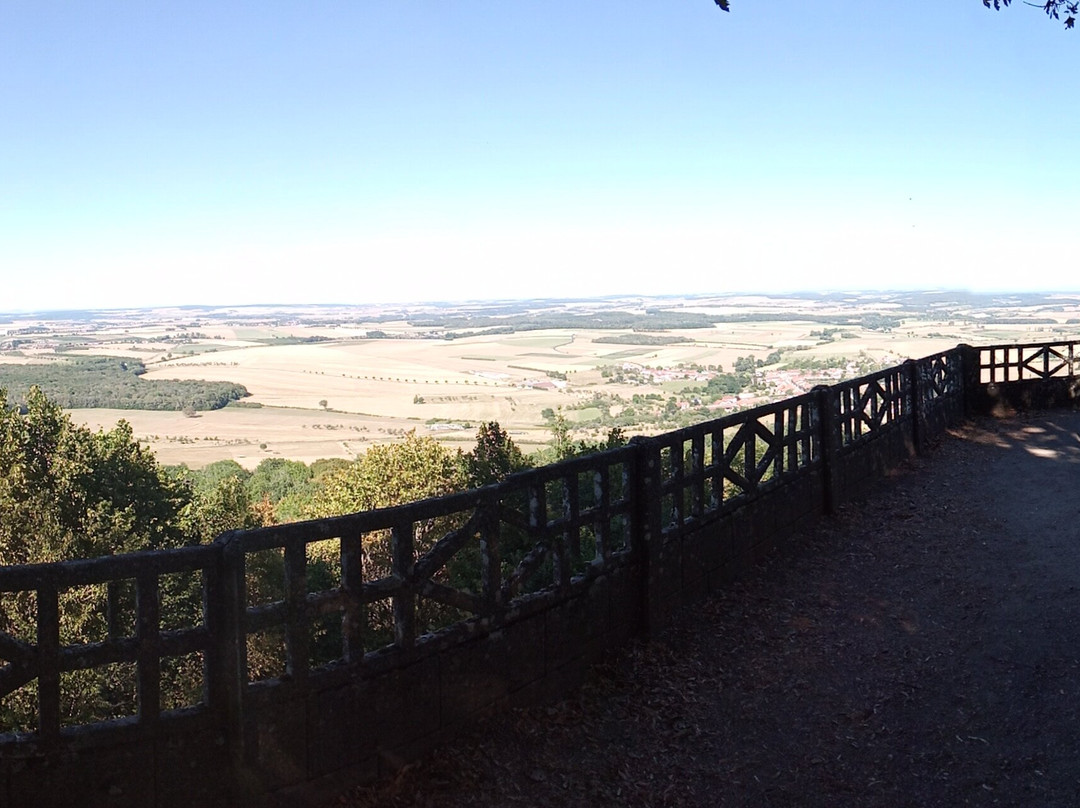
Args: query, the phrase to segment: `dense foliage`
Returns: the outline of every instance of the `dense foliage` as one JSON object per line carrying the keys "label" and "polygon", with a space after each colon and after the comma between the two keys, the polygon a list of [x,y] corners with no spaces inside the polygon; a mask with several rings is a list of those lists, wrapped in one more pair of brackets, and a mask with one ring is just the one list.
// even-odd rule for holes
{"label": "dense foliage", "polygon": [[77,557],[90,557],[140,549],[178,546],[184,541],[178,518],[189,499],[185,488],[162,471],[152,453],[135,442],[130,426],[121,420],[113,430],[94,432],[74,424],[60,407],[35,386],[27,393],[25,409],[0,409],[0,564],[27,563]]}
{"label": "dense foliage", "polygon": [[418,437],[411,431],[402,443],[375,445],[340,473],[331,476],[313,496],[309,516],[319,517],[379,508],[451,493],[465,487],[465,475],[455,455],[431,437]]}
{"label": "dense foliage", "polygon": [[228,382],[212,382],[197,380],[148,380],[139,377],[146,372],[145,366],[137,360],[108,357],[84,357],[37,364],[0,364],[0,387],[7,388],[11,400],[23,405],[32,387],[39,387],[51,401],[66,409],[101,408],[181,411],[188,407],[198,411],[218,409],[249,394],[244,386]]}
{"label": "dense foliage", "polygon": [[[122,421],[113,430],[93,432],[77,425],[36,387],[27,392],[25,408],[0,410],[0,564],[7,565],[109,555],[136,550],[176,547],[187,541],[181,519],[190,502],[186,486],[160,469],[153,455],[134,441],[130,427]],[[131,713],[134,697],[134,682],[131,668],[111,666],[67,674],[64,719],[77,722]],[[62,643],[99,642],[106,638],[106,591],[103,585],[76,587],[59,593]],[[36,605],[33,592],[19,592],[0,598],[0,632],[31,643],[36,637]],[[0,730],[32,728],[36,711],[36,680],[4,699],[0,709]],[[188,582],[171,581],[162,587],[162,612],[174,617],[199,608],[199,591]],[[194,688],[198,679],[185,673],[183,661],[163,665],[163,674]],[[198,696],[188,693],[180,698],[190,702]]]}
{"label": "dense foliage", "polygon": [[482,423],[478,430],[476,446],[473,451],[462,456],[467,486],[474,488],[503,481],[511,474],[528,468],[532,465],[512,440],[507,432],[495,421]]}

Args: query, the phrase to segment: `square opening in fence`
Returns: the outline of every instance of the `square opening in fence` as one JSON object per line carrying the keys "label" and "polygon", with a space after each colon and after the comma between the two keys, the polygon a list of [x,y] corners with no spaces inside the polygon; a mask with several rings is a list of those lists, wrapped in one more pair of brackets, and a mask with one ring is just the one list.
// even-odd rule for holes
{"label": "square opening in fence", "polygon": [[246,640],[248,682],[254,682],[277,678],[286,674],[286,651],[285,630],[283,626],[277,626],[265,630],[248,634]]}
{"label": "square opening in fence", "polygon": [[721,470],[724,476],[724,499],[729,499],[749,492],[738,480],[748,480],[748,472],[752,472],[752,462],[749,470],[746,461],[747,443],[751,443],[751,457],[753,457],[753,445],[754,437],[752,432],[744,422],[724,429],[723,439],[724,455],[720,460]]}
{"label": "square opening in fence", "polygon": [[395,640],[394,619],[392,604],[390,597],[370,603],[366,606],[364,612],[364,621],[362,635],[363,646],[366,651],[374,651],[392,644]]}
{"label": "square opening in fence", "polygon": [[722,433],[706,433],[702,440],[700,466],[694,470],[701,477],[700,488],[702,495],[702,507],[705,513],[713,511],[720,506],[722,499],[720,495],[722,488],[715,482],[722,473],[723,447]]}
{"label": "square opening in fence", "polygon": [[567,501],[566,487],[568,483],[564,478],[549,481],[544,484],[545,510],[541,517],[547,524],[562,519],[565,515],[565,509]]}
{"label": "square opening in fence", "polygon": [[700,465],[702,470],[707,470],[714,466],[719,456],[722,456],[722,436],[716,433],[708,432],[703,435],[701,445],[701,454]]}
{"label": "square opening in fence", "polygon": [[532,545],[524,556],[513,567],[504,559],[503,566],[503,580],[516,582],[514,596],[537,592],[553,585],[555,581],[553,558],[550,544],[561,539],[557,536],[552,536],[539,543]]}
{"label": "square opening in fence", "polygon": [[[460,543],[455,552],[445,561],[441,567],[433,571],[430,580],[434,583],[471,595],[480,595],[483,591],[483,580],[484,558],[482,542],[478,531],[474,530],[464,535],[458,532],[457,537]],[[423,549],[429,552],[433,544]],[[502,550],[503,544],[499,540],[499,549]]]}
{"label": "square opening in fence", "polygon": [[106,586],[107,609],[106,616],[109,638],[116,639],[135,636],[137,624],[136,593],[136,583],[134,579],[121,579],[108,582]]}
{"label": "square opening in fence", "polygon": [[631,546],[631,520],[627,514],[618,514],[608,518],[608,527],[606,541],[609,552],[617,552],[628,551]]}
{"label": "square opening in fence", "polygon": [[0,734],[9,733],[30,733],[36,731],[38,727],[38,683],[35,678],[0,699]]}
{"label": "square opening in fence", "polygon": [[530,490],[525,488],[519,488],[503,493],[499,503],[499,509],[504,521],[509,524],[529,525],[530,499]]}
{"label": "square opening in fence", "polygon": [[499,555],[504,571],[515,566],[532,551],[536,543],[536,537],[525,528],[519,525],[502,522],[500,526],[498,538],[499,546]]}
{"label": "square opening in fence", "polygon": [[161,702],[160,706],[162,711],[177,710],[193,707],[204,701],[204,659],[201,651],[188,654],[161,658],[160,663],[160,684]]}
{"label": "square opening in fence", "polygon": [[310,623],[309,667],[315,669],[329,665],[344,658],[344,650],[341,612],[332,612],[315,617]]}
{"label": "square opening in fence", "polygon": [[579,527],[576,533],[570,531],[567,536],[567,543],[569,550],[571,575],[576,576],[582,574],[597,557],[599,550],[597,533],[594,527],[590,525]]}
{"label": "square opening in fence", "polygon": [[[426,585],[429,590],[426,594],[421,592],[417,598],[416,615],[416,635],[434,632],[453,624],[470,618],[482,611],[481,601],[483,594],[483,572],[484,562],[479,534],[472,533],[452,557],[448,559],[442,568],[434,571]],[[500,577],[496,585],[501,585]],[[497,578],[500,571],[496,571]]]}
{"label": "square opening in fence", "polygon": [[252,607],[282,601],[285,596],[285,572],[283,548],[273,548],[245,554],[245,580],[247,592],[247,606]]}
{"label": "square opening in fence", "polygon": [[432,600],[420,597],[417,604],[416,631],[417,636],[434,633],[455,624],[469,619],[474,616],[472,612]]}
{"label": "square opening in fence", "polygon": [[[578,513],[583,513],[598,507],[602,501],[601,472],[592,470],[587,470],[575,474],[576,480]],[[572,479],[570,484],[575,484]]]}
{"label": "square opening in fence", "polygon": [[312,593],[333,590],[339,588],[342,580],[341,557],[341,544],[339,539],[331,539],[313,542],[306,545],[306,582],[307,592]]}
{"label": "square opening in fence", "polygon": [[[58,604],[60,619],[60,645],[78,645],[103,642],[109,638],[110,603],[107,584],[94,584],[74,587],[58,592]],[[121,631],[129,629],[133,632],[133,620],[123,619]],[[127,618],[127,604],[117,604],[117,610]],[[115,610],[111,617],[118,619],[118,614]],[[121,636],[130,636],[122,633]]]}
{"label": "square opening in fence", "polygon": [[660,452],[660,466],[661,480],[665,481],[669,481],[680,475],[682,471],[682,463],[683,457],[681,452],[682,442],[678,442],[675,446],[662,446]]}
{"label": "square opening in fence", "polygon": [[159,578],[160,620],[161,630],[177,630],[195,628],[204,625],[203,608],[203,574],[201,570],[164,574]]}
{"label": "square opening in fence", "polygon": [[392,576],[392,542],[390,530],[380,530],[364,533],[361,538],[363,551],[363,580],[368,582]]}
{"label": "square opening in fence", "polygon": [[[0,593],[0,632],[22,643],[32,644],[36,642],[37,634],[37,603],[36,590]],[[0,661],[5,659],[4,653],[0,649]]]}
{"label": "square opening in fence", "polygon": [[61,723],[64,727],[136,716],[137,712],[137,667],[135,663],[113,663],[89,669],[64,672],[60,674],[60,699]]}
{"label": "square opening in fence", "polygon": [[627,463],[617,463],[609,466],[606,474],[608,489],[608,502],[613,505],[630,500],[632,493],[630,489],[629,467]]}

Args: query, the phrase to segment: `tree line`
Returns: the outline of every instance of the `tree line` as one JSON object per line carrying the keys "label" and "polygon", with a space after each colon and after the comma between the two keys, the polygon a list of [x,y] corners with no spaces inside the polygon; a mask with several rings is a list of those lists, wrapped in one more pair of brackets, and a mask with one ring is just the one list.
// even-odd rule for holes
{"label": "tree line", "polygon": [[617,310],[609,310],[584,313],[556,312],[543,312],[519,314],[508,316],[452,315],[410,321],[411,326],[425,328],[466,329],[474,330],[491,328],[510,329],[499,333],[553,329],[620,329],[654,331],[678,329],[710,328],[718,320],[715,316],[701,313],[648,308],[643,314]]}
{"label": "tree line", "polygon": [[0,364],[0,387],[7,390],[7,400],[21,406],[26,406],[31,388],[37,387],[53,402],[65,409],[98,408],[183,411],[187,408],[204,411],[218,409],[249,395],[245,386],[236,383],[193,380],[142,379],[147,369],[141,361],[114,357],[97,357],[91,356],[39,364]]}

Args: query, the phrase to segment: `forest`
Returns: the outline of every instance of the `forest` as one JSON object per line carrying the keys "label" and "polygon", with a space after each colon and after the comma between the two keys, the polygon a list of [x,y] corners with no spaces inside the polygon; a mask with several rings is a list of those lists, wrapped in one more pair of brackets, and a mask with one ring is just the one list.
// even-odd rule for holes
{"label": "forest", "polygon": [[684,337],[659,334],[649,334],[637,332],[613,335],[596,338],[592,342],[599,343],[656,346],[669,345],[692,342],[688,338]]}
{"label": "forest", "polygon": [[470,329],[483,329],[494,327],[523,331],[554,329],[626,329],[649,330],[710,328],[716,319],[713,315],[664,309],[648,309],[642,314],[627,311],[609,310],[580,313],[550,311],[497,316],[451,314],[444,317],[428,317],[410,320],[411,325],[421,328]]}
{"label": "forest", "polygon": [[0,388],[7,389],[8,401],[25,407],[31,387],[37,386],[52,402],[66,409],[97,408],[184,411],[219,409],[250,394],[243,385],[227,382],[213,382],[194,380],[151,380],[140,378],[147,370],[141,361],[114,357],[87,356],[76,358],[64,358],[45,363],[19,364],[0,363]]}

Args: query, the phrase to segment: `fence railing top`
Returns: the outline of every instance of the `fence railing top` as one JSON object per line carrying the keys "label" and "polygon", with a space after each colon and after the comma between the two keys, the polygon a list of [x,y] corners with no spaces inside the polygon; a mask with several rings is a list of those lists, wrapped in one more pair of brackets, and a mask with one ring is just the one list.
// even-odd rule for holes
{"label": "fence railing top", "polygon": [[302,537],[310,542],[389,529],[406,522],[417,522],[451,515],[475,508],[485,502],[495,502],[508,495],[527,490],[531,487],[573,475],[632,460],[635,454],[634,446],[623,446],[514,473],[501,482],[475,489],[429,498],[395,506],[379,508],[343,515],[290,523],[245,531],[231,531],[218,537],[215,542],[231,549],[236,547],[249,552],[279,546],[284,542]]}
{"label": "fence railing top", "polygon": [[644,439],[663,445],[689,439],[703,432],[713,432],[740,425],[745,422],[811,402],[814,393],[810,392],[764,404],[684,427]]}
{"label": "fence railing top", "polygon": [[120,555],[20,565],[0,566],[0,592],[20,591],[35,589],[45,584],[66,587],[97,584],[113,580],[137,577],[141,572],[159,575],[198,570],[214,564],[221,549],[213,544],[158,550],[139,551]]}

